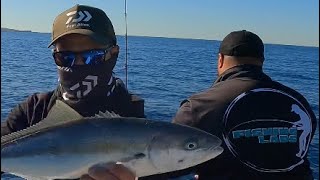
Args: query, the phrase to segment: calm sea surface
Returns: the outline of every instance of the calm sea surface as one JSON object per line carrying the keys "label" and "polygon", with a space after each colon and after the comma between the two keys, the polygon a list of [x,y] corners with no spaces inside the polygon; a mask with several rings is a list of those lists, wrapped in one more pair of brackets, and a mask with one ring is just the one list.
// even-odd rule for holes
{"label": "calm sea surface", "polygon": [[[194,93],[210,87],[217,76],[216,67],[216,63],[219,41],[165,38],[145,37],[128,37],[128,87],[130,91],[142,97],[145,101],[145,112],[148,118],[156,120],[170,121],[178,108],[181,101]],[[10,109],[33,93],[53,90],[57,84],[57,70],[51,55],[51,49],[46,48],[50,40],[50,34],[40,33],[16,32],[1,32],[1,120],[4,121]],[[319,48],[313,47],[308,47],[266,44],[265,47],[265,62],[264,71],[274,79],[296,90],[305,96],[319,120]],[[309,158],[316,178],[319,176],[319,132],[318,128],[310,148]],[[121,52],[115,70],[116,75],[125,81],[125,56],[124,36],[118,36],[118,42]],[[0,179],[13,179],[11,176],[5,175]]]}

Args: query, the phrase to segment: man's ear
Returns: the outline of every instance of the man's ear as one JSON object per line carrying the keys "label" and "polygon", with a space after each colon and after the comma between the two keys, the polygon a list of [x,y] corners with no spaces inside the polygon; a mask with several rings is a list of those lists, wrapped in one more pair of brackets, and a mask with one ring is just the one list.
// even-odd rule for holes
{"label": "man's ear", "polygon": [[118,55],[119,53],[119,49],[120,49],[118,45],[114,45],[116,46],[112,47],[111,51],[110,49],[110,53],[113,57],[113,55]]}
{"label": "man's ear", "polygon": [[218,68],[222,68],[224,64],[224,55],[220,53],[218,55]]}

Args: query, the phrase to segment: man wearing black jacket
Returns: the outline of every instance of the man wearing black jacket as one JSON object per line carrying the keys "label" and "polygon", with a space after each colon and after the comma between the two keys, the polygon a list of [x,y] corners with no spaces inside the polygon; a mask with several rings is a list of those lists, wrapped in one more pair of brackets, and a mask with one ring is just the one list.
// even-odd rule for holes
{"label": "man wearing black jacket", "polygon": [[182,102],[181,106],[173,120],[174,123],[184,124],[202,129],[223,139],[224,152],[216,158],[193,168],[198,175],[200,180],[227,179],[291,179],[313,179],[307,155],[308,149],[316,129],[316,118],[306,99],[296,91],[273,80],[261,70],[264,60],[264,46],[262,40],[254,33],[245,30],[232,32],[225,37],[221,43],[218,56],[218,78],[210,89],[193,95]]}
{"label": "man wearing black jacket", "polygon": [[[53,23],[52,40],[49,47],[53,46],[53,58],[57,66],[59,79],[59,83],[56,89],[52,91],[43,93],[36,93],[30,96],[23,102],[17,105],[9,114],[5,122],[1,122],[1,136],[24,129],[35,124],[44,119],[57,100],[60,100],[67,104],[78,112],[83,116],[92,116],[100,111],[104,112],[107,110],[123,116],[140,117],[144,117],[143,109],[137,110],[128,91],[124,86],[121,80],[113,76],[113,69],[116,63],[119,51],[113,26],[110,20],[102,10],[97,8],[81,5],[77,5],[58,15]],[[108,171],[99,171],[97,175],[93,169],[89,175],[85,175],[83,179],[97,179],[101,178],[112,177]],[[109,165],[110,172],[123,172],[130,179],[135,178],[130,172],[119,165]]]}

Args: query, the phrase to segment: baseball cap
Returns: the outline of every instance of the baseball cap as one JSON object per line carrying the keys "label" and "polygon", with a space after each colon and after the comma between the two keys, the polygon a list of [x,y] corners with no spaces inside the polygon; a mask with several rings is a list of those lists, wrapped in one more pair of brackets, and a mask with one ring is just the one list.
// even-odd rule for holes
{"label": "baseball cap", "polygon": [[93,40],[104,45],[116,45],[116,38],[113,26],[110,20],[103,10],[85,5],[80,5],[78,4],[73,7],[63,12],[56,17],[53,24],[52,33],[52,40],[48,47],[55,43],[57,39],[61,38],[63,36],[70,34],[81,34],[90,36]]}
{"label": "baseball cap", "polygon": [[219,53],[230,56],[249,57],[255,57],[260,58],[264,61],[264,46],[263,42],[260,38],[260,37],[253,33],[245,30],[240,30],[242,31],[234,31],[228,34],[223,40],[220,45],[219,52]]}

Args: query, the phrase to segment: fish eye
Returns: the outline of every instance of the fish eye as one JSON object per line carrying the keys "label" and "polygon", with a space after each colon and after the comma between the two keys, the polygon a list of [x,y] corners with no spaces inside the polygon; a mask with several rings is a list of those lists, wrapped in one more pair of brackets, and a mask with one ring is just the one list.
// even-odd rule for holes
{"label": "fish eye", "polygon": [[195,142],[188,142],[185,146],[186,149],[188,150],[192,150],[197,148],[197,143]]}

